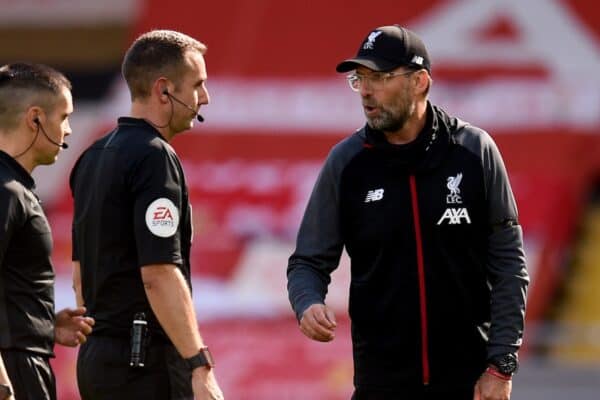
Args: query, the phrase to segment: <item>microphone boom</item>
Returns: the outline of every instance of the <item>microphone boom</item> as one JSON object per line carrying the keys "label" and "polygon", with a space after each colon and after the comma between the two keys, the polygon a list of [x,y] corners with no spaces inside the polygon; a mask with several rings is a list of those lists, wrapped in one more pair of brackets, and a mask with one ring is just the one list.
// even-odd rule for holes
{"label": "microphone boom", "polygon": [[169,98],[174,100],[183,106],[189,109],[195,113],[198,121],[202,123],[203,121],[204,123],[204,119],[198,112],[198,110],[180,100],[176,97],[174,96],[165,89],[163,92],[163,94],[167,95]]}

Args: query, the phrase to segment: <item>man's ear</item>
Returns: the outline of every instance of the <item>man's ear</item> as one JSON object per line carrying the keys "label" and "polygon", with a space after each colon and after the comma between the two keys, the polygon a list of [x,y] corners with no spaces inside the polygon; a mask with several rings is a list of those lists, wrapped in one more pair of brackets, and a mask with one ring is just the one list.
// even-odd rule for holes
{"label": "man's ear", "polygon": [[44,113],[40,106],[30,106],[25,113],[25,123],[29,129],[34,130],[39,129],[39,124],[43,123]]}
{"label": "man's ear", "polygon": [[165,77],[159,77],[154,83],[152,89],[153,94],[157,96],[161,103],[167,103],[169,100],[168,96],[171,91],[170,84],[169,80]]}
{"label": "man's ear", "polygon": [[415,90],[417,94],[427,94],[429,91],[431,83],[430,77],[427,71],[423,69],[414,73],[415,85]]}

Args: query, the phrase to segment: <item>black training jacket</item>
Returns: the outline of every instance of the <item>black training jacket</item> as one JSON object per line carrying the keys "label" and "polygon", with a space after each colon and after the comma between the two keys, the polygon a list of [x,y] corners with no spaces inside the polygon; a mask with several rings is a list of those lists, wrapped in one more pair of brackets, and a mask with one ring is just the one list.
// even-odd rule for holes
{"label": "black training jacket", "polygon": [[426,126],[414,142],[404,145],[394,145],[387,142],[382,132],[365,127],[339,143],[331,151],[314,187],[299,231],[296,250],[290,258],[287,271],[289,298],[298,319],[310,304],[324,303],[331,272],[337,267],[344,246],[351,259],[351,278],[349,312],[352,322],[352,337],[356,385],[386,389],[422,385],[451,386],[472,384],[483,371],[488,358],[518,350],[522,340],[526,288],[528,279],[516,206],[504,165],[496,145],[486,132],[449,115],[429,103]]}

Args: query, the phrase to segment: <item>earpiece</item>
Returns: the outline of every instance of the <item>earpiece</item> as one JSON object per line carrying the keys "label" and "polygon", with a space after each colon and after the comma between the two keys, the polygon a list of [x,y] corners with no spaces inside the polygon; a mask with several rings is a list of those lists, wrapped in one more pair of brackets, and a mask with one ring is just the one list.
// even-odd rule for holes
{"label": "earpiece", "polygon": [[[47,139],[49,141],[53,144],[63,149],[67,149],[69,147],[67,143],[62,142],[60,143],[55,141],[49,137],[40,121],[38,117],[36,117],[38,116],[34,117],[33,122],[38,126],[38,130],[37,131],[41,130],[43,134]],[[36,134],[36,139],[37,137],[37,132]]]}
{"label": "earpiece", "polygon": [[168,97],[170,101],[174,100],[178,103],[187,108],[195,113],[199,122],[204,122],[204,118],[199,114],[198,113],[198,108],[195,108],[187,104],[180,100],[179,99],[168,92],[168,89],[164,88],[166,89],[163,89],[162,94],[168,96]]}

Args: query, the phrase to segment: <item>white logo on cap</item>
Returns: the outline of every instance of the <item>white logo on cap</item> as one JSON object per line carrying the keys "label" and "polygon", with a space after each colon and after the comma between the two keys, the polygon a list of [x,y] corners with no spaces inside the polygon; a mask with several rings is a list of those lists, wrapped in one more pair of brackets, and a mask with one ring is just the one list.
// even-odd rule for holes
{"label": "white logo on cap", "polygon": [[424,61],[423,57],[415,55],[412,59],[411,62],[415,64],[422,65]]}
{"label": "white logo on cap", "polygon": [[145,216],[146,223],[148,228],[154,235],[165,238],[172,236],[176,233],[179,222],[179,213],[176,207],[172,201],[166,198],[160,198],[153,201],[148,207]]}
{"label": "white logo on cap", "polygon": [[375,31],[371,33],[370,33],[367,39],[367,42],[363,45],[363,49],[373,49],[375,39],[383,32],[379,31]]}

